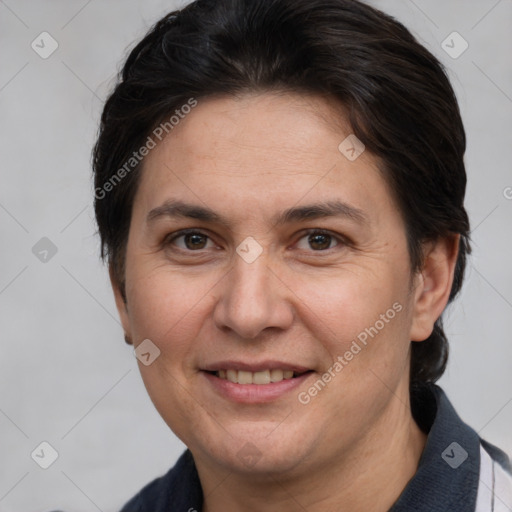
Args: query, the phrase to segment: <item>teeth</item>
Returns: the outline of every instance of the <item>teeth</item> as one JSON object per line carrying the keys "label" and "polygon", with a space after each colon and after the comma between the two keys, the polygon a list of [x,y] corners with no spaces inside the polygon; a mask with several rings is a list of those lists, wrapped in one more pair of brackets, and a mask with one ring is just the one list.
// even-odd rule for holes
{"label": "teeth", "polygon": [[244,384],[255,384],[262,385],[281,381],[285,379],[289,379],[293,378],[294,372],[291,370],[284,370],[276,369],[253,372],[240,370],[240,371],[230,369],[228,370],[219,370],[215,375],[221,379],[225,379],[233,383]]}
{"label": "teeth", "polygon": [[253,382],[253,375],[251,372],[245,371],[238,371],[238,383],[241,384],[252,384]]}
{"label": "teeth", "polygon": [[270,371],[270,376],[271,382],[278,382],[284,379],[284,373],[282,370],[278,369],[274,369]]}
{"label": "teeth", "polygon": [[271,381],[271,375],[270,371],[266,371],[254,372],[252,375],[252,382],[255,384],[269,384]]}

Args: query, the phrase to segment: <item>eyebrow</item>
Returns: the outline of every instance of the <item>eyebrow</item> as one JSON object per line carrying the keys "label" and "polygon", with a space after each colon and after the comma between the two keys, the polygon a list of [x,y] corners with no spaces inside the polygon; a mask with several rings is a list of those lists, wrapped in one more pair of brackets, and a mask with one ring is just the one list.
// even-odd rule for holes
{"label": "eyebrow", "polygon": [[[307,220],[314,220],[322,218],[340,217],[349,219],[361,224],[366,224],[370,221],[367,216],[362,210],[348,204],[339,200],[323,202],[291,208],[279,213],[271,219],[272,225],[282,225]],[[147,215],[146,222],[150,223],[160,218],[189,218],[211,223],[217,223],[230,228],[230,223],[226,218],[207,207],[191,204],[178,200],[167,200],[161,205],[151,210]]]}

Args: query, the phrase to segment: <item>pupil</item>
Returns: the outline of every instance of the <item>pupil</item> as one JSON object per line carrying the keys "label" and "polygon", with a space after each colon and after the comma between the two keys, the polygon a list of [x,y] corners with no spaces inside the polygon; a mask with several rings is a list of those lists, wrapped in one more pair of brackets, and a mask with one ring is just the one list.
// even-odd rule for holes
{"label": "pupil", "polygon": [[310,242],[312,247],[318,249],[327,249],[330,244],[330,235],[319,234],[315,234],[310,236]]}
{"label": "pupil", "polygon": [[[185,236],[185,241],[188,248],[203,248],[205,244],[205,238],[203,235],[197,234],[188,234],[186,235]],[[203,242],[202,244],[200,243]]]}

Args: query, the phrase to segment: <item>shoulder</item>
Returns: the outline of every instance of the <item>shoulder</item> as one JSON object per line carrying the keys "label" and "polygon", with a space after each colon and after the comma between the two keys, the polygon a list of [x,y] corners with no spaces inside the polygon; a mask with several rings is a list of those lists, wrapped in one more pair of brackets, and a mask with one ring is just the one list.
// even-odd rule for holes
{"label": "shoulder", "polygon": [[487,441],[481,439],[480,452],[480,465],[479,484],[476,509],[476,512],[486,512],[490,511],[499,512],[507,512],[512,510],[512,467],[509,457],[501,450]]}
{"label": "shoulder", "polygon": [[202,491],[192,455],[190,451],[186,450],[181,456],[173,467],[164,475],[150,482],[139,492],[122,507],[121,512],[166,512],[170,510],[179,510],[200,509],[202,502]]}
{"label": "shoulder", "polygon": [[503,451],[499,448],[485,440],[480,437],[481,444],[482,446],[493,460],[499,464],[505,472],[509,473],[512,477],[512,464],[510,459],[508,455]]}

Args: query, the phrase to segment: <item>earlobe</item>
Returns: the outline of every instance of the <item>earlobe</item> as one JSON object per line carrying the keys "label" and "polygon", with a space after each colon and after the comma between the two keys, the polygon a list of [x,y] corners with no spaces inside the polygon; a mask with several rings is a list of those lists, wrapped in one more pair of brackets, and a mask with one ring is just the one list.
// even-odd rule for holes
{"label": "earlobe", "polygon": [[454,235],[450,237],[441,238],[424,246],[424,262],[422,270],[416,277],[414,305],[414,311],[411,328],[410,337],[411,341],[425,341],[432,332],[436,320],[440,317],[448,302],[452,286],[459,247],[460,235]]}

